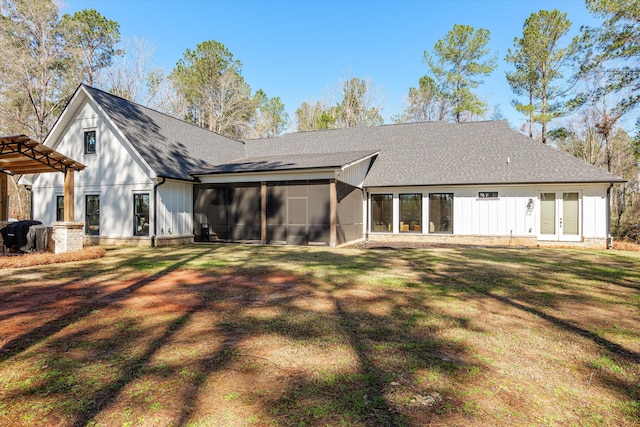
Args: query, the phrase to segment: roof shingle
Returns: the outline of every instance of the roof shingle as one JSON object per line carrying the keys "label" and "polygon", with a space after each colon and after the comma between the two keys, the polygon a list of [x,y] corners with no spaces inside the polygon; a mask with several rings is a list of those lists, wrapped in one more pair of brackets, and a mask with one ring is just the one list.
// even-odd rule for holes
{"label": "roof shingle", "polygon": [[191,172],[212,167],[217,164],[246,156],[243,142],[237,141],[139,105],[89,86],[83,85],[90,95],[115,123],[120,130],[158,176],[176,179],[193,180]]}

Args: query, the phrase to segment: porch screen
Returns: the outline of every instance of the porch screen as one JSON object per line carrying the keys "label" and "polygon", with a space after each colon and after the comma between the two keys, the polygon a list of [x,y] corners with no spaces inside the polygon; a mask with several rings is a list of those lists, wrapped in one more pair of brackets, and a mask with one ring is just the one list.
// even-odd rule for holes
{"label": "porch screen", "polygon": [[540,234],[552,235],[556,235],[555,226],[556,222],[555,215],[556,208],[555,201],[555,193],[540,193]]}
{"label": "porch screen", "polygon": [[579,193],[563,193],[563,235],[579,235]]}

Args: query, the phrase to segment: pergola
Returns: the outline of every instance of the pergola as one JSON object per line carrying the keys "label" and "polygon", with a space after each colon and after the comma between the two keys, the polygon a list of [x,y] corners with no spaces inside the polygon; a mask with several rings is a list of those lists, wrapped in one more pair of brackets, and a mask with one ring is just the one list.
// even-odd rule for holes
{"label": "pergola", "polygon": [[74,171],[80,171],[84,169],[84,165],[42,144],[35,141],[24,135],[0,137],[0,221],[8,221],[8,174],[16,175],[58,172],[64,173],[64,222],[74,222]]}

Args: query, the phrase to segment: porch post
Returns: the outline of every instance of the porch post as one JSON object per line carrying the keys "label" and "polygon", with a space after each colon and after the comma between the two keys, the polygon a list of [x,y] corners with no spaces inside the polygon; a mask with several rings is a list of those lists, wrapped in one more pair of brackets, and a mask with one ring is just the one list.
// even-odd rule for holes
{"label": "porch post", "polygon": [[8,221],[8,176],[5,172],[0,172],[0,221]]}
{"label": "porch post", "polygon": [[335,178],[330,179],[330,197],[329,201],[330,217],[330,246],[333,247],[337,246],[337,197],[336,182]]}
{"label": "porch post", "polygon": [[261,244],[267,244],[267,189],[266,182],[262,180],[261,185]]}
{"label": "porch post", "polygon": [[70,168],[66,168],[64,174],[64,222],[75,222],[74,206],[75,208],[74,183],[74,170]]}

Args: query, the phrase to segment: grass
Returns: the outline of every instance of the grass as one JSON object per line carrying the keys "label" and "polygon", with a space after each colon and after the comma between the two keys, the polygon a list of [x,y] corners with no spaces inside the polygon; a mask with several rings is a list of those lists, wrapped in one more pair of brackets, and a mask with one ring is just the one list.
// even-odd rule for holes
{"label": "grass", "polygon": [[5,270],[0,277],[0,425],[121,426],[127,425],[206,426],[386,426],[463,425],[638,426],[640,411],[640,252],[553,249],[447,248],[393,250],[272,247],[230,245],[192,246],[176,248],[107,248],[105,257],[87,261]]}

